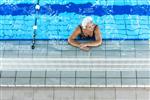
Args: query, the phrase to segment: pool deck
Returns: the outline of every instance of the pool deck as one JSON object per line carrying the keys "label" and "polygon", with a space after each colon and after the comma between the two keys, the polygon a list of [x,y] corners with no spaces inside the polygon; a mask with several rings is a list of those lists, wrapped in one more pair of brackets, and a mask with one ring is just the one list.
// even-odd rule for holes
{"label": "pool deck", "polygon": [[21,100],[19,99],[26,100],[149,100],[150,96],[150,89],[140,88],[46,88],[37,88],[39,87],[33,88],[27,88],[21,87],[23,88],[1,88],[1,94],[3,95],[1,99],[2,100]]}

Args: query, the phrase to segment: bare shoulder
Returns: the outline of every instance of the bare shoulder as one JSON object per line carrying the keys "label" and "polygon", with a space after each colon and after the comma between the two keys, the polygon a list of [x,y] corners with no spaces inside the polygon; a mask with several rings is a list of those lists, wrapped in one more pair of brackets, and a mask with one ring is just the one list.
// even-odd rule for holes
{"label": "bare shoulder", "polygon": [[75,31],[80,32],[81,30],[80,31],[80,26],[77,26],[75,29]]}
{"label": "bare shoulder", "polygon": [[74,39],[79,35],[81,31],[79,26],[77,26],[74,31],[70,37],[70,39]]}
{"label": "bare shoulder", "polygon": [[98,32],[100,32],[100,29],[98,25],[96,25],[95,31]]}
{"label": "bare shoulder", "polygon": [[96,30],[100,30],[99,26],[97,24],[96,26]]}

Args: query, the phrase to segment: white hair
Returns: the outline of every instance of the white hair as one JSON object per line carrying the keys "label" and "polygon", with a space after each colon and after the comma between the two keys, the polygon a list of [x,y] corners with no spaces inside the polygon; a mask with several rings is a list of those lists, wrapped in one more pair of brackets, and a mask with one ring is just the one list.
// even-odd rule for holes
{"label": "white hair", "polygon": [[93,22],[93,21],[92,17],[88,16],[84,18],[82,22],[82,26],[84,30],[85,29],[87,24],[91,22]]}

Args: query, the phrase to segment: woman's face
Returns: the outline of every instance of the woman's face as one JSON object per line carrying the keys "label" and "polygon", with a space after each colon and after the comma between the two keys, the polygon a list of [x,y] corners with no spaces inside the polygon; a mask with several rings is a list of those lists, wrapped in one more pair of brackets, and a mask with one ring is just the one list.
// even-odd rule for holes
{"label": "woman's face", "polygon": [[94,28],[94,24],[93,23],[89,23],[86,25],[86,29],[83,30],[85,34],[90,35],[92,33],[93,33]]}
{"label": "woman's face", "polygon": [[94,27],[94,24],[91,22],[86,25],[86,29],[89,31],[93,31]]}

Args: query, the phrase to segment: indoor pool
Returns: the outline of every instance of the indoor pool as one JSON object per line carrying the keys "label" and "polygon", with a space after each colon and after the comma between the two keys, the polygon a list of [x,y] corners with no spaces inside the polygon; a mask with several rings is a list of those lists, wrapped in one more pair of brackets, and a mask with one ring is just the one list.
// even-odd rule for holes
{"label": "indoor pool", "polygon": [[[0,100],[73,100],[150,100],[150,26],[150,0],[0,0],[0,95]],[[69,45],[67,39],[86,16],[91,16],[96,24],[99,26],[102,34],[102,44],[96,47],[92,47],[89,51],[85,51]],[[87,42],[86,40],[81,42]]]}

